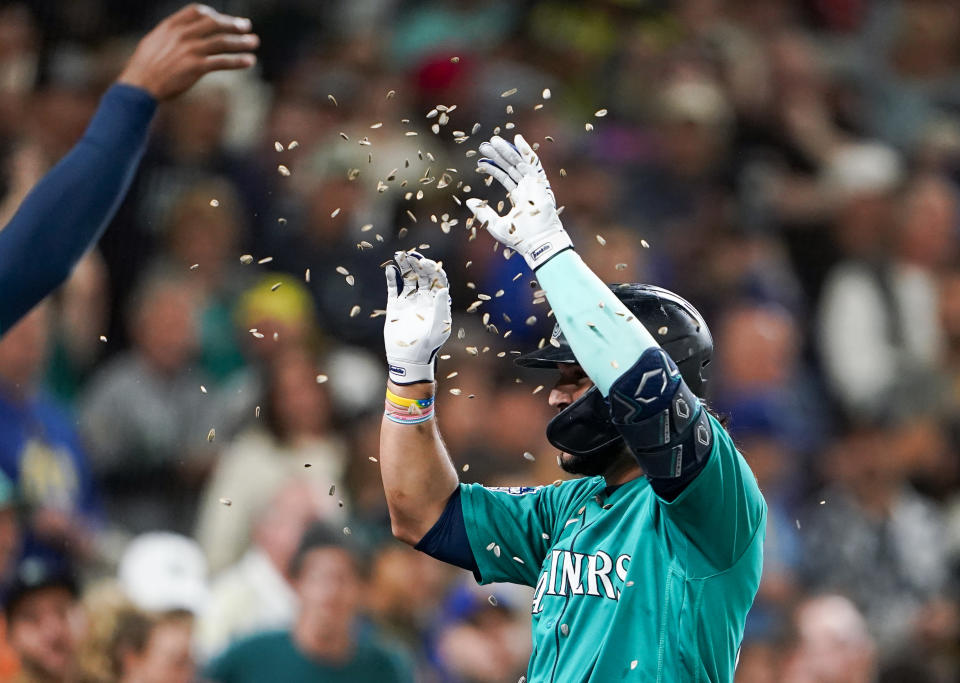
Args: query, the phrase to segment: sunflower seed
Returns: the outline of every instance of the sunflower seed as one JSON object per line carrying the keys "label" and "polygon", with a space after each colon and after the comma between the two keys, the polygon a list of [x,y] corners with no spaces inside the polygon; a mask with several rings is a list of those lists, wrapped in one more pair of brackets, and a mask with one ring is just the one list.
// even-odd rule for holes
{"label": "sunflower seed", "polygon": [[225,506],[230,506],[232,505],[232,501],[230,498],[222,497],[219,500],[220,504],[224,505]]}
{"label": "sunflower seed", "polygon": [[595,117],[600,118],[607,116],[608,110],[604,108],[601,109],[597,110],[594,114]]}
{"label": "sunflower seed", "polygon": [[211,428],[208,433],[207,437],[207,441],[212,443],[215,439],[216,433],[214,428]]}
{"label": "sunflower seed", "polygon": [[322,384],[328,381],[328,376],[324,374],[318,374],[316,377],[316,381],[318,384]]}
{"label": "sunflower seed", "polygon": [[284,165],[278,165],[277,171],[283,176],[290,176],[291,174],[290,170]]}
{"label": "sunflower seed", "polygon": [[282,143],[278,141],[275,141],[274,145],[275,149],[278,153],[284,151],[284,147]]}
{"label": "sunflower seed", "polygon": [[361,307],[358,305],[354,305],[351,309],[349,315],[352,318],[357,316],[361,311]]}

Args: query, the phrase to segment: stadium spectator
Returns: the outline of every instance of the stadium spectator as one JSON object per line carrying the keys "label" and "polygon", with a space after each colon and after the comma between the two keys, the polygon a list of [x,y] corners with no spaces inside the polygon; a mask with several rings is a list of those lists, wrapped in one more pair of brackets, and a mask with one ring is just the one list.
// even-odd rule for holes
{"label": "stadium spectator", "polygon": [[266,632],[236,643],[207,667],[207,676],[217,683],[238,683],[277,679],[294,683],[320,680],[347,683],[388,683],[414,680],[405,656],[386,645],[369,632],[364,632],[358,620],[364,582],[360,558],[347,546],[342,536],[322,525],[315,525],[306,532],[291,565],[291,573],[300,604],[296,619],[291,630]]}
{"label": "stadium spectator", "polygon": [[864,618],[850,600],[839,595],[823,595],[808,599],[797,607],[795,614],[796,643],[786,665],[783,680],[787,683],[869,683],[877,679],[877,647],[868,631]]}
{"label": "stadium spectator", "polygon": [[314,487],[298,478],[291,478],[276,488],[275,492],[252,517],[249,548],[236,563],[226,568],[212,581],[210,600],[204,611],[198,627],[198,643],[205,658],[218,654],[234,641],[259,631],[287,628],[293,621],[297,607],[297,600],[291,583],[290,566],[303,534],[320,515],[321,503]]}
{"label": "stadium spectator", "polygon": [[121,613],[118,617],[110,652],[116,683],[193,683],[196,679],[196,666],[193,659],[191,641],[193,626],[193,617],[189,612],[175,611],[154,616],[132,609]]}
{"label": "stadium spectator", "polygon": [[903,427],[882,423],[849,425],[820,463],[828,486],[816,495],[806,514],[801,515],[804,577],[813,590],[834,591],[850,598],[862,610],[885,660],[907,651],[918,643],[918,619],[925,609],[946,593],[949,577],[942,514],[934,504],[911,487],[908,479],[913,464],[905,449],[909,446]]}
{"label": "stadium spectator", "polygon": [[210,465],[210,449],[201,447],[210,429],[215,427],[215,405],[201,388],[208,382],[195,365],[197,347],[196,298],[185,275],[159,271],[147,276],[132,299],[128,319],[135,347],[107,362],[92,379],[81,401],[81,420],[97,476],[103,482],[105,503],[110,518],[134,533],[150,529],[188,530],[193,516],[193,501],[199,476]]}
{"label": "stadium spectator", "polygon": [[72,679],[76,672],[76,617],[78,588],[71,570],[38,557],[27,557],[20,562],[13,578],[4,591],[3,598],[8,642],[19,657],[20,667],[19,679],[27,683],[54,683]]}
{"label": "stadium spectator", "polygon": [[90,560],[96,557],[95,534],[103,521],[91,466],[72,421],[45,393],[40,383],[48,355],[49,305],[40,305],[18,323],[0,342],[0,469],[16,484],[18,496],[29,512],[24,541],[24,553],[42,554],[51,560]]}
{"label": "stadium spectator", "polygon": [[[342,519],[343,511],[337,501],[346,499],[342,485],[346,460],[343,441],[332,429],[332,409],[325,386],[317,381],[319,369],[312,355],[304,349],[290,348],[278,352],[267,369],[266,388],[258,419],[223,452],[203,496],[195,535],[204,549],[212,571],[217,572],[239,560],[248,546],[253,522],[276,493],[293,476],[309,486],[323,517],[332,521]],[[341,491],[336,497],[328,495],[332,487]]]}

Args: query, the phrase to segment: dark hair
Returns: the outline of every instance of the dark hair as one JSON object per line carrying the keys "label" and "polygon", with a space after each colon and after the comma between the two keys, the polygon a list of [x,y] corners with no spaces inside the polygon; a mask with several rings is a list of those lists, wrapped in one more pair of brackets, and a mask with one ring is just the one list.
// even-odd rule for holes
{"label": "dark hair", "polygon": [[302,569],[305,558],[312,551],[325,548],[334,548],[346,551],[354,562],[358,561],[359,553],[354,544],[348,541],[345,534],[332,528],[324,522],[317,522],[310,526],[303,535],[297,550],[290,563],[290,573],[291,577],[297,577]]}
{"label": "dark hair", "polygon": [[120,612],[117,616],[113,634],[109,646],[109,655],[112,672],[119,679],[123,674],[123,661],[126,654],[131,653],[142,653],[146,647],[153,629],[158,622],[156,618],[134,608],[127,608]]}

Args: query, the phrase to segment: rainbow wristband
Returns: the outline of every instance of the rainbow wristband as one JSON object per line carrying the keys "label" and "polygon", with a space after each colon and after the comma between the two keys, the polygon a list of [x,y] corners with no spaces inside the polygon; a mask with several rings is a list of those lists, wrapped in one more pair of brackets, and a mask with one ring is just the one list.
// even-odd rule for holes
{"label": "rainbow wristband", "polygon": [[415,403],[405,408],[392,404],[388,399],[385,403],[384,413],[385,417],[394,423],[407,425],[423,423],[433,418],[434,414],[434,408],[432,405],[425,408],[421,408]]}
{"label": "rainbow wristband", "polygon": [[408,408],[413,405],[415,405],[422,409],[430,408],[434,403],[434,396],[421,399],[408,398],[397,395],[388,388],[386,390],[386,400],[395,406],[402,408]]}

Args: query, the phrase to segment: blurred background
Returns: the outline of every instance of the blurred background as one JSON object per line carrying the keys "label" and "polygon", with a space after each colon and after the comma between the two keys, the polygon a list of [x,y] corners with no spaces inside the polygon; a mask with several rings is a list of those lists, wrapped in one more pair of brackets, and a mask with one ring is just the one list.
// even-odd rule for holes
{"label": "blurred background", "polygon": [[[682,293],[706,315],[717,344],[710,403],[725,416],[770,505],[763,580],[747,626],[737,681],[960,681],[960,261],[958,255],[960,156],[960,11],[952,0],[424,0],[224,0],[216,9],[251,18],[263,42],[254,73],[206,78],[186,96],[162,107],[135,184],[103,240],[63,288],[0,341],[0,566],[7,631],[0,641],[0,680],[170,681],[232,680],[212,663],[236,641],[270,630],[334,629],[393,662],[399,680],[466,682],[518,680],[529,656],[529,591],[508,586],[477,587],[471,577],[392,540],[376,461],[383,386],[381,265],[398,248],[418,247],[445,264],[453,285],[455,330],[439,364],[439,421],[463,481],[493,485],[546,484],[562,476],[543,434],[552,375],[518,371],[510,359],[548,336],[553,323],[525,264],[466,226],[468,195],[501,200],[474,170],[477,145],[496,131],[536,143],[580,253],[605,280],[651,282]],[[106,0],[0,2],[0,226],[43,172],[76,141],[138,38],[180,3]],[[326,582],[339,597],[322,598],[291,565],[302,537],[318,521],[337,532],[312,548],[333,547],[355,567]]]}

